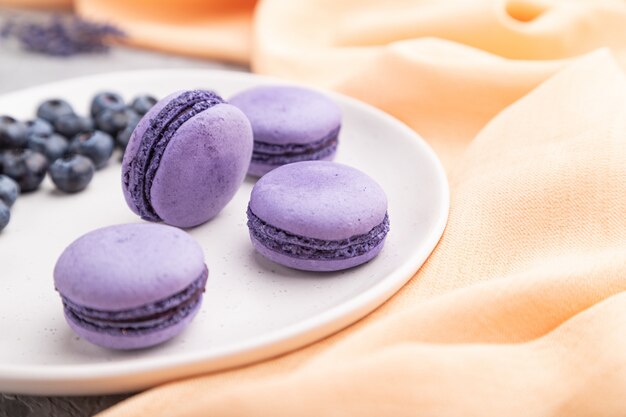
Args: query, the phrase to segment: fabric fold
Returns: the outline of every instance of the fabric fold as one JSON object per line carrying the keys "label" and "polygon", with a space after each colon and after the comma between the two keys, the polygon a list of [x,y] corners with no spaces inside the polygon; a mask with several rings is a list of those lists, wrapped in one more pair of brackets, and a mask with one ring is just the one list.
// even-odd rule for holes
{"label": "fabric fold", "polygon": [[383,109],[409,125],[427,139],[447,167],[451,167],[479,130],[501,110],[511,104],[574,60],[601,47],[609,47],[621,63],[626,65],[626,32],[620,29],[626,20],[626,4],[621,0],[479,0],[475,1],[451,0],[437,2],[420,0],[368,1],[343,1],[323,0],[300,2],[265,0],[256,9],[252,66],[255,71],[337,90]]}

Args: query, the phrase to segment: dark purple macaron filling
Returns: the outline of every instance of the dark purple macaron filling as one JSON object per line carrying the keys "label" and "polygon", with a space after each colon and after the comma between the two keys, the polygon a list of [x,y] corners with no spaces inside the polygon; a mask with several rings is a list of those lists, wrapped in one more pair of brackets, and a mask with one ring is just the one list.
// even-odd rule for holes
{"label": "dark purple macaron filling", "polygon": [[130,192],[134,204],[143,219],[151,221],[160,221],[161,219],[152,206],[150,195],[152,184],[162,157],[170,141],[178,129],[186,122],[194,116],[220,103],[224,103],[223,99],[214,92],[202,90],[185,91],[169,102],[158,114],[155,118],[151,119],[149,128],[145,130],[139,150],[129,164],[126,172],[124,172],[123,179],[126,187]]}
{"label": "dark purple macaron filling", "polygon": [[376,247],[385,239],[390,227],[387,213],[382,222],[373,228],[367,233],[340,240],[324,240],[305,237],[291,233],[268,224],[254,214],[249,206],[247,212],[248,221],[247,225],[253,237],[266,247],[276,252],[299,259],[314,260],[336,260],[347,259],[362,255]]}
{"label": "dark purple macaron filling", "polygon": [[208,276],[208,269],[206,267],[201,276],[183,290],[167,298],[150,304],[127,310],[117,311],[104,311],[81,306],[62,296],[65,311],[69,318],[84,328],[114,335],[140,335],[172,326],[184,319],[199,305],[203,294]]}
{"label": "dark purple macaron filling", "polygon": [[257,141],[254,142],[252,161],[254,162],[272,165],[281,165],[309,160],[320,160],[325,158],[334,153],[337,147],[340,128],[339,126],[321,139],[314,142],[303,144],[290,143],[284,144],[275,144]]}

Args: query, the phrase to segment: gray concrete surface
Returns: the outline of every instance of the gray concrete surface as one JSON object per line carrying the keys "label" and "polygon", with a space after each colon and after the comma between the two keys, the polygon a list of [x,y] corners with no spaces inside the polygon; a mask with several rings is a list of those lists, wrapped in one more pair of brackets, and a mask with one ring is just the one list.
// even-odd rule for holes
{"label": "gray concrete surface", "polygon": [[[59,80],[80,76],[114,71],[138,69],[173,68],[209,68],[241,70],[245,72],[246,68],[211,61],[182,57],[135,49],[116,47],[110,53],[101,55],[84,55],[67,58],[57,58],[23,51],[14,43],[0,40],[0,94],[22,88]],[[0,393],[0,417],[81,417],[90,416],[120,401],[129,395],[87,397],[43,397],[5,394]],[[12,9],[0,9],[0,26],[8,19],[16,17],[21,18],[47,18],[46,14],[34,12],[25,12]]]}

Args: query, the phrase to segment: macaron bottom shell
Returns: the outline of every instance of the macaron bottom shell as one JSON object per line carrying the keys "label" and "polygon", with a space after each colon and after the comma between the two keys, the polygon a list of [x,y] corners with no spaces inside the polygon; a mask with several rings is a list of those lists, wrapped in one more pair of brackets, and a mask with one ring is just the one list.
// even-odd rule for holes
{"label": "macaron bottom shell", "polygon": [[200,309],[202,298],[184,318],[172,325],[161,329],[151,331],[147,330],[140,333],[125,333],[113,334],[89,329],[81,325],[71,317],[69,316],[67,311],[64,312],[65,319],[70,327],[77,335],[93,344],[106,348],[118,350],[131,350],[147,348],[160,344],[178,335],[193,319]]}
{"label": "macaron bottom shell", "polygon": [[377,245],[364,254],[350,258],[333,260],[308,259],[298,258],[280,253],[268,248],[264,245],[251,234],[250,235],[251,241],[255,249],[259,254],[268,259],[281,265],[300,270],[320,272],[333,272],[348,269],[365,263],[376,257],[381,251],[384,246],[385,241],[384,239]]}

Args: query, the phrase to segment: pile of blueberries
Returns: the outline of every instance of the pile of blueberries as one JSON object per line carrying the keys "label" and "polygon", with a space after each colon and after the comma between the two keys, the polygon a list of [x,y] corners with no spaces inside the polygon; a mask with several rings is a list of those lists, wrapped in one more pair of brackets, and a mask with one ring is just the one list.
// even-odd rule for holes
{"label": "pile of blueberries", "polygon": [[25,122],[19,121],[12,117],[0,114],[0,231],[4,229],[10,220],[10,209],[20,193],[27,193],[37,190],[48,172],[52,181],[61,192],[74,193],[85,189],[90,182],[95,171],[105,166],[111,157],[116,146],[124,151],[134,129],[141,118],[157,101],[154,97],[147,95],[139,95],[128,105],[119,94],[108,92],[102,92],[93,97],[90,107],[90,117],[85,117],[77,114],[69,103],[61,99],[52,99],[44,101],[37,109],[37,118]]}

